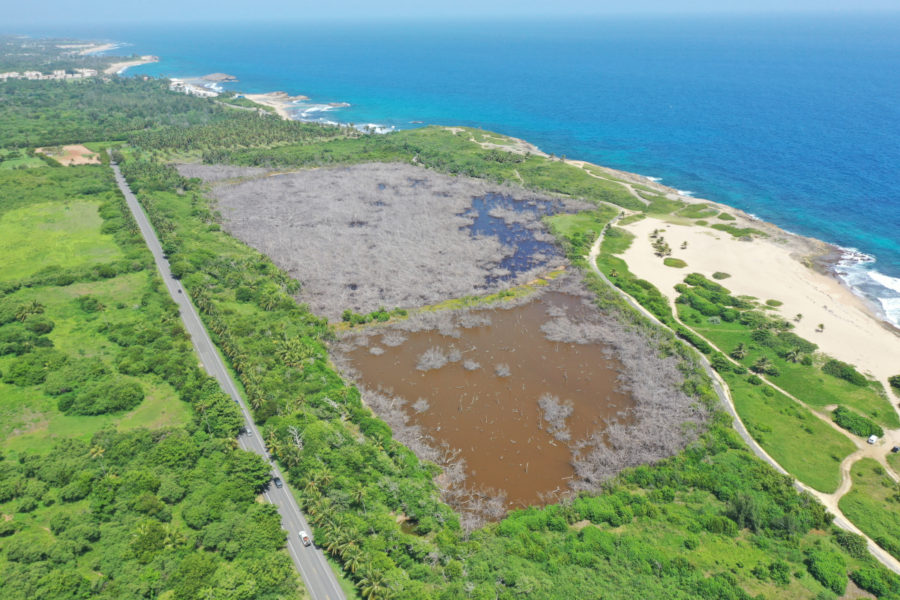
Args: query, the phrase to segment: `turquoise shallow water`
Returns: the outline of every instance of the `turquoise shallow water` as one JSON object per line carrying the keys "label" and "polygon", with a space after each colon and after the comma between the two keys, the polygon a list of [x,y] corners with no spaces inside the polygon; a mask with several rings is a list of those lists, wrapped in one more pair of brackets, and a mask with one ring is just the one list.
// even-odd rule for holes
{"label": "turquoise shallow water", "polygon": [[[279,90],[311,96],[311,101],[297,108],[298,116],[398,128],[416,126],[410,122],[473,125],[527,139],[545,150],[659,178],[668,185],[741,208],[790,230],[861,251],[840,265],[846,280],[881,305],[900,324],[900,183],[895,175],[900,155],[900,16],[865,17],[615,20],[501,23],[395,23],[157,26],[95,30],[32,32],[101,37],[128,43],[125,51],[160,55],[162,61],[129,72],[189,77],[222,70],[241,79],[230,87],[250,92]],[[350,108],[329,109],[328,102],[350,102]]]}

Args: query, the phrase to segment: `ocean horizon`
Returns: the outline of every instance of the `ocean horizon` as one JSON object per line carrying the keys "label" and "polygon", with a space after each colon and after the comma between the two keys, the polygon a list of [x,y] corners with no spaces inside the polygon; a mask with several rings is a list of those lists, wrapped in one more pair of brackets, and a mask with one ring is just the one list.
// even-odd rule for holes
{"label": "ocean horizon", "polygon": [[801,16],[772,17],[600,18],[580,21],[319,23],[158,25],[34,30],[23,33],[110,40],[122,44],[113,54],[155,54],[161,62],[129,69],[126,74],[191,78],[218,71],[236,76],[239,81],[221,87],[251,93],[279,90],[311,97],[294,108],[295,118],[373,126],[382,132],[431,124],[474,126],[525,139],[546,151],[660,179],[661,183],[705,199],[730,205],[790,231],[817,238],[847,250],[836,268],[845,282],[879,306],[888,319],[900,326],[900,183],[895,175],[900,155],[900,16]]}

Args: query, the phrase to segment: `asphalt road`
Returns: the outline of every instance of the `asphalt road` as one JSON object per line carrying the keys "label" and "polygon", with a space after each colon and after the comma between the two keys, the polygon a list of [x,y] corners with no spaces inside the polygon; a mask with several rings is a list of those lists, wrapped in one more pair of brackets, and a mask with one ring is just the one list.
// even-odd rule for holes
{"label": "asphalt road", "polygon": [[[240,435],[237,440],[243,449],[254,452],[268,459],[263,439],[239,393],[235,384],[210,338],[186,292],[178,281],[172,277],[169,264],[164,256],[160,243],[142,208],[116,165],[112,165],[116,180],[137,223],[172,299],[178,304],[183,322],[190,335],[201,362],[206,371],[218,381],[223,389],[239,406],[244,417],[247,432]],[[285,482],[284,487],[279,489],[272,484],[265,494],[268,501],[275,505],[282,518],[282,526],[287,532],[287,549],[313,600],[341,600],[346,599],[334,574],[321,551],[314,546],[304,547],[299,538],[299,531],[303,530],[311,535],[312,531]],[[270,461],[273,474],[285,481],[284,477],[275,463]]]}

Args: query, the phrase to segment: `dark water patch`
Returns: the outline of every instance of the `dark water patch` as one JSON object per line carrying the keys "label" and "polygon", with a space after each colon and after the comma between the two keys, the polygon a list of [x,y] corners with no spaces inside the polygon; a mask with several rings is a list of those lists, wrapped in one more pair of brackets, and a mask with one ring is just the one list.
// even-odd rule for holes
{"label": "dark water patch", "polygon": [[468,228],[472,237],[487,236],[496,237],[502,245],[512,248],[511,253],[501,258],[496,268],[485,279],[486,286],[513,279],[518,275],[546,263],[549,258],[561,257],[552,237],[547,234],[541,222],[542,216],[554,214],[563,209],[560,202],[547,199],[533,199],[526,201],[517,200],[510,196],[497,193],[488,193],[483,196],[473,198],[471,209],[464,214],[474,220]]}

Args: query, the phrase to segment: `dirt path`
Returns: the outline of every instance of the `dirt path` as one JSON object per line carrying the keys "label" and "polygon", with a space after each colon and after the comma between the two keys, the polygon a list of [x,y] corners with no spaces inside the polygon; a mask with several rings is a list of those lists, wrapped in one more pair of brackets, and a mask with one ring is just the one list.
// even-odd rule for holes
{"label": "dirt path", "polygon": [[612,178],[603,177],[589,171],[586,167],[587,163],[585,161],[569,160],[564,160],[567,164],[578,167],[590,176],[599,179],[621,185],[636,199],[646,206],[650,206],[650,202],[638,193],[630,183]]}
{"label": "dirt path", "polygon": [[[863,458],[873,458],[886,467],[886,471],[894,481],[898,481],[897,475],[887,464],[886,455],[894,445],[900,445],[900,430],[886,431],[885,437],[873,446],[852,438],[859,449],[841,461],[841,483],[834,493],[829,494],[818,491],[802,483],[792,476],[763,449],[749,433],[736,410],[727,385],[713,368],[705,355],[697,353],[701,359],[704,369],[711,379],[722,404],[732,417],[734,428],[753,453],[781,473],[793,478],[795,488],[809,493],[817,499],[835,516],[834,524],[843,529],[861,536],[866,539],[869,551],[881,564],[895,573],[900,574],[900,562],[879,546],[843,515],[838,505],[840,498],[848,492],[852,486],[850,471],[854,463]],[[658,325],[668,328],[628,294],[613,284],[597,267],[597,262],[606,227],[592,246],[586,258],[592,271],[621,296],[631,306]],[[804,406],[809,406],[767,381],[770,385]],[[688,328],[712,346],[718,348],[692,329]],[[613,219],[608,226],[614,226],[621,215]],[[824,418],[818,412],[812,411],[817,417]],[[841,433],[849,436],[848,432],[838,428]],[[675,314],[675,319],[686,327]],[[729,360],[733,361],[727,354],[723,352]],[[830,425],[837,426],[828,419]]]}

